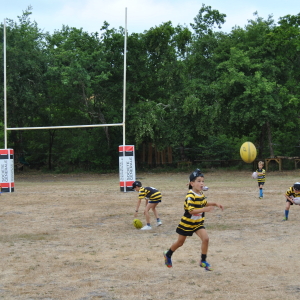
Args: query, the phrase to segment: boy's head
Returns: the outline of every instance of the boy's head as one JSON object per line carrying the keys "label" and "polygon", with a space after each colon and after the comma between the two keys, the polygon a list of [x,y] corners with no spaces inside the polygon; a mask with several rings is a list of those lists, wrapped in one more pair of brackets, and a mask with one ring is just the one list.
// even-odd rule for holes
{"label": "boy's head", "polygon": [[293,186],[295,191],[299,192],[300,190],[300,183],[298,182],[296,182]]}
{"label": "boy's head", "polygon": [[191,182],[195,182],[195,179],[198,177],[204,177],[204,176],[200,169],[197,168],[194,172],[190,174],[189,178],[189,189],[192,189],[192,185],[190,184]]}
{"label": "boy's head", "polygon": [[264,166],[264,162],[263,161],[259,161],[258,164],[259,169],[260,169]]}
{"label": "boy's head", "polygon": [[139,191],[140,189],[141,186],[142,188],[142,183],[139,181],[135,181],[132,185],[132,190]]}

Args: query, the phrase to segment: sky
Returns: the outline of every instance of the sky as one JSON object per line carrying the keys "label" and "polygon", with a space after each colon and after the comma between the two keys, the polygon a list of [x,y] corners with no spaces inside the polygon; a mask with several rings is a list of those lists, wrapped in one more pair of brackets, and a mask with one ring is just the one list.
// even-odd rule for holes
{"label": "sky", "polygon": [[33,9],[30,19],[36,21],[40,29],[52,33],[56,30],[60,30],[64,24],[70,27],[82,28],[89,33],[95,32],[99,32],[105,20],[109,23],[111,28],[125,27],[125,8],[127,8],[127,26],[128,34],[134,33],[141,33],[165,22],[171,21],[173,26],[182,25],[188,25],[194,23],[194,19],[198,13],[203,3],[227,15],[225,24],[221,27],[223,32],[230,32],[232,28],[237,25],[243,28],[247,24],[247,20],[254,19],[253,13],[257,11],[259,16],[267,19],[271,13],[276,23],[279,18],[289,14],[294,15],[300,13],[300,0],[247,0],[212,0],[208,1],[184,0],[78,0],[0,0],[0,23],[4,23],[4,18],[11,19],[18,22],[18,16],[21,16],[30,4]]}

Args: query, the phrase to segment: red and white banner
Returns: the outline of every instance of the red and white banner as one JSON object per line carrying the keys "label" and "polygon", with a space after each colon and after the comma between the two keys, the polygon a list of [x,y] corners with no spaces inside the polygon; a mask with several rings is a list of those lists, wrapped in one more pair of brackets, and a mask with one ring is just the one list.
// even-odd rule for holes
{"label": "red and white banner", "polygon": [[119,147],[119,167],[120,187],[120,191],[132,191],[132,185],[135,180],[136,176],[135,171],[135,160],[134,145],[125,145],[124,148],[125,148],[123,153],[123,145]]}
{"label": "red and white banner", "polygon": [[14,192],[14,154],[13,149],[0,149],[0,174],[1,192]]}

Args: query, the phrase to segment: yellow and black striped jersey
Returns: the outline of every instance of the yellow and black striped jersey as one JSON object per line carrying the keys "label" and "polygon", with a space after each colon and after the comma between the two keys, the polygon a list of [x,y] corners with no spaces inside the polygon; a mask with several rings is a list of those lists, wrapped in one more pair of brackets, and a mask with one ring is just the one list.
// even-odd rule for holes
{"label": "yellow and black striped jersey", "polygon": [[161,200],[162,197],[160,191],[153,187],[141,187],[139,191],[139,199],[147,198],[145,199],[152,201],[156,201]]}
{"label": "yellow and black striped jersey", "polygon": [[195,215],[190,214],[191,211],[205,207],[207,204],[207,202],[203,193],[199,194],[196,193],[191,190],[190,190],[185,199],[184,208],[185,211],[183,216],[177,228],[177,232],[180,234],[185,235],[189,235],[201,228],[202,228],[204,223],[205,217],[205,213],[200,213],[196,215],[194,214]]}
{"label": "yellow and black striped jersey", "polygon": [[257,179],[259,183],[260,182],[265,182],[265,169],[257,169],[256,172],[258,175]]}
{"label": "yellow and black striped jersey", "polygon": [[291,187],[286,191],[286,195],[289,197],[292,196],[296,197],[300,197],[300,191],[297,193],[296,194],[293,186]]}

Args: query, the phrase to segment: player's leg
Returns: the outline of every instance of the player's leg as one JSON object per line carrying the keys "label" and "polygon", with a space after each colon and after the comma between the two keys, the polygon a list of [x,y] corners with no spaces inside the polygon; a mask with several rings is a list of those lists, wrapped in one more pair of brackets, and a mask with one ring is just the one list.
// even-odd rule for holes
{"label": "player's leg", "polygon": [[144,212],[146,219],[147,225],[140,229],[143,230],[149,230],[151,229],[150,220],[149,210],[153,208],[153,207],[157,205],[158,204],[152,203],[148,203],[146,207],[145,208]]}
{"label": "player's leg", "polygon": [[207,271],[211,271],[213,270],[210,266],[208,262],[206,260],[208,250],[209,238],[205,228],[201,228],[195,232],[200,238],[202,242],[201,249],[201,256],[200,267],[202,267],[206,269]]}
{"label": "player's leg", "polygon": [[178,240],[172,245],[170,249],[171,249],[172,252],[174,252],[180,247],[183,245],[186,239],[186,236],[180,235],[178,235]]}
{"label": "player's leg", "polygon": [[285,215],[284,219],[283,220],[283,221],[287,221],[288,219],[289,211],[291,204],[292,203],[288,200],[286,200]]}
{"label": "player's leg", "polygon": [[155,216],[157,221],[157,225],[155,226],[159,226],[163,224],[162,223],[159,217],[158,213],[156,209],[156,207],[158,204],[157,202],[152,208],[152,210]]}
{"label": "player's leg", "polygon": [[207,255],[208,250],[209,238],[207,233],[205,229],[206,228],[202,228],[198,230],[195,233],[199,236],[202,241],[201,249],[201,253],[204,255]]}
{"label": "player's leg", "polygon": [[158,211],[157,213],[156,206],[159,204],[157,203],[153,205],[155,206],[152,207],[152,210],[156,218],[160,218],[158,216]]}
{"label": "player's leg", "polygon": [[259,183],[260,196],[259,197],[261,200],[263,197],[263,184]]}
{"label": "player's leg", "polygon": [[174,252],[180,247],[183,245],[187,237],[179,234],[178,236],[178,240],[171,246],[169,250],[168,250],[163,253],[165,258],[165,262],[166,266],[170,268],[172,267],[172,263],[171,259],[173,252]]}

